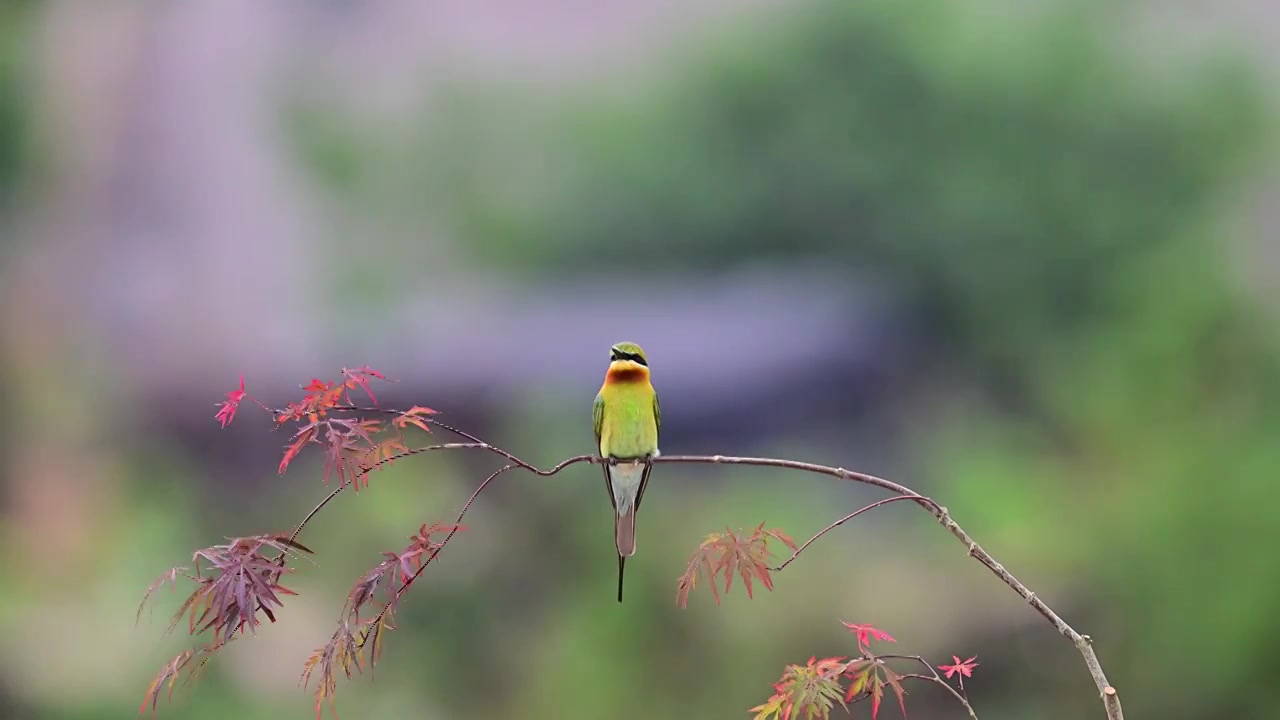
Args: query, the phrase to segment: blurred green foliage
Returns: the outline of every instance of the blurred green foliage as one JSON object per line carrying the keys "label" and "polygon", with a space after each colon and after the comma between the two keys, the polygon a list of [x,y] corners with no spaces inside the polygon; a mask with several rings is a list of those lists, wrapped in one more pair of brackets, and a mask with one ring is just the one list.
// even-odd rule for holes
{"label": "blurred green foliage", "polygon": [[7,211],[19,179],[22,166],[28,121],[27,112],[29,101],[27,97],[23,63],[28,56],[29,11],[32,3],[25,0],[18,0],[0,5],[0,212]]}
{"label": "blurred green foliage", "polygon": [[[594,96],[558,103],[548,136],[524,137],[525,148],[542,148],[535,163],[521,150],[483,135],[489,122],[467,116],[471,142],[448,135],[449,149],[427,167],[441,178],[439,206],[478,257],[514,268],[605,270],[623,266],[639,270],[697,266],[713,271],[745,259],[789,261],[804,255],[871,271],[906,293],[960,349],[1026,366],[1075,338],[1074,329],[1122,304],[1128,277],[1156,250],[1204,220],[1252,148],[1262,121],[1255,86],[1239,64],[1217,63],[1140,74],[1118,49],[1115,13],[1053,2],[1039,9],[912,2],[822,2],[807,12],[781,12],[769,26],[727,32],[694,53],[686,53],[656,82],[611,89],[612,102]],[[544,172],[535,183],[514,183],[506,175],[528,165]]]}

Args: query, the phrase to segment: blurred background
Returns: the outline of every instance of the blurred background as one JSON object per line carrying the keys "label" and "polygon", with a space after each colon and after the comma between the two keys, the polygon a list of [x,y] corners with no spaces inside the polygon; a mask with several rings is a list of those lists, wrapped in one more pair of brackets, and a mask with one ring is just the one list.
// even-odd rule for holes
{"label": "blurred background", "polygon": [[[152,577],[226,537],[291,528],[325,492],[316,455],[274,474],[286,437],[250,406],[224,431],[212,414],[242,372],[253,395],[282,406],[311,378],[366,363],[400,380],[379,391],[384,405],[421,405],[539,465],[591,450],[590,407],[614,341],[635,340],[647,349],[664,409],[664,453],[768,454],[850,467],[896,479],[940,500],[983,545],[1094,643],[1132,718],[1276,718],[1280,587],[1280,312],[1280,182],[1273,138],[1280,14],[1273,2],[884,1],[402,3],[372,0],[70,3],[10,0],[0,5],[0,530],[0,714],[10,718],[131,719],[151,676],[192,639],[162,632],[181,597],[167,591],[135,627],[136,602]],[[894,503],[832,533],[750,602],[737,587],[718,608],[702,586],[683,612],[675,606],[676,577],[705,533],[766,522],[802,539],[882,493],[834,480],[755,469],[661,466],[646,497],[624,605],[616,603],[611,513],[598,469],[582,466],[544,480],[511,474],[476,506],[463,533],[406,599],[376,675],[339,684],[338,711],[348,718],[745,718],[788,662],[856,651],[840,620],[872,623],[937,663],[978,655],[969,695],[983,720],[1103,716],[1080,655],[918,508]],[[447,520],[494,463],[489,457],[435,454],[376,474],[368,491],[339,498],[301,537],[318,554],[300,564],[281,621],[216,659],[200,682],[158,710],[173,718],[312,718],[311,696],[296,686],[304,658],[327,639],[350,584],[424,522]],[[912,687],[911,717],[963,717],[938,687]]]}

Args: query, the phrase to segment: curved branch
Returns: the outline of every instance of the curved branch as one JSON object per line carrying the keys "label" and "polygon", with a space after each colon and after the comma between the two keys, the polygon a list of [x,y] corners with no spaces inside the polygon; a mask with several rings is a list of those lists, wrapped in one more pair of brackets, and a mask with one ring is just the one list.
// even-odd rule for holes
{"label": "curved branch", "polygon": [[733,464],[783,468],[825,475],[876,486],[912,500],[926,509],[955,537],[967,548],[969,556],[975,558],[1039,612],[1057,631],[1072,642],[1081,654],[1098,690],[1109,720],[1123,720],[1123,712],[1117,691],[1109,682],[1093,649],[1091,638],[1078,632],[998,562],[954,521],[945,507],[907,487],[879,477],[844,469],[802,462],[770,458],[716,456],[666,456],[658,458],[654,462],[705,464]]}
{"label": "curved branch", "polygon": [[1060,634],[1069,639],[1081,654],[1099,693],[1109,720],[1123,720],[1123,713],[1118,693],[1108,680],[1093,649],[1090,636],[1079,633],[985,550],[952,519],[947,508],[903,485],[881,478],[863,473],[809,463],[781,459],[714,455],[710,456],[664,456],[657,458],[655,462],[698,464],[727,464],[782,468],[825,475],[876,486],[912,500],[927,510],[958,540],[966,547],[969,555],[979,561],[1045,618]]}
{"label": "curved branch", "polygon": [[656,463],[703,464],[724,464],[782,468],[824,475],[875,486],[912,499],[936,515],[945,510],[937,503],[907,487],[883,478],[850,470],[791,460],[755,457],[741,457],[717,455],[708,456],[696,455],[662,455],[652,461]]}
{"label": "curved branch", "polygon": [[[556,473],[565,466],[580,462],[588,461],[594,456],[586,455],[572,457],[548,470],[542,470],[499,447],[491,444],[470,433],[441,422],[431,417],[417,417],[418,421],[437,427],[469,441],[466,447],[485,450],[500,455],[515,465],[536,474],[544,476]],[[337,405],[328,410],[373,414],[404,416],[404,412],[392,409],[349,405]]]}
{"label": "curved branch", "polygon": [[[823,475],[874,486],[899,496],[867,506],[835,522],[810,539],[778,568],[785,567],[808,545],[835,527],[857,515],[885,503],[902,499],[912,500],[931,514],[949,532],[966,547],[968,554],[986,567],[1045,618],[1058,632],[1072,642],[1080,653],[1098,690],[1109,720],[1124,720],[1118,692],[1109,682],[1093,649],[1091,637],[1078,632],[997,561],[952,519],[946,507],[905,486],[883,478],[842,468],[785,459],[715,455],[670,455],[654,458],[652,462],[663,464],[721,464],[780,468]],[[419,419],[469,441],[418,448],[387,458],[385,462],[409,455],[444,449],[480,449],[499,455],[510,463],[487,477],[467,501],[458,517],[458,523],[479,494],[499,475],[518,467],[539,476],[552,476],[572,465],[583,463],[599,464],[606,461],[594,455],[575,455],[544,470],[472,435],[431,418]],[[294,532],[294,540],[305,524],[352,480],[347,480],[311,511]],[[333,410],[401,415],[401,411],[351,406],[337,406]],[[431,557],[401,588],[396,598],[439,553],[451,537],[451,533]]]}
{"label": "curved branch", "polygon": [[[405,457],[440,450],[475,449],[494,453],[510,461],[515,467],[519,467],[540,476],[554,475],[570,465],[585,462],[601,462],[600,458],[590,455],[573,456],[546,470],[541,469],[496,446],[490,444],[471,434],[430,418],[418,418],[423,421],[452,433],[470,441],[463,443],[445,443],[414,448],[383,458],[342,481],[330,494],[323,499],[296,525],[289,538],[293,542],[317,513],[347,487],[377,468]],[[400,411],[376,408],[366,408],[351,406],[340,406],[330,409],[335,410],[394,415],[403,415]],[[284,560],[283,555],[280,562],[283,568]]]}

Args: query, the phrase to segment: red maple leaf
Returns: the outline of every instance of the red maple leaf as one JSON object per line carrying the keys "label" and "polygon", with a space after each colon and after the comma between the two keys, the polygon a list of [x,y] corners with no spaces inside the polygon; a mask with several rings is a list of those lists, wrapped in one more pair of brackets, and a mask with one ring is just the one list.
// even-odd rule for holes
{"label": "red maple leaf", "polygon": [[[340,485],[345,485],[349,476],[348,451],[354,448],[354,440],[349,433],[345,433],[335,430],[333,423],[328,423],[327,428],[326,449],[324,463],[324,482],[327,486],[331,474],[336,471]],[[358,483],[355,489],[359,490]]]}
{"label": "red maple leaf", "polygon": [[420,528],[418,533],[410,537],[411,544],[397,556],[399,566],[401,587],[406,585],[425,563],[429,563],[443,547],[443,543],[430,539],[433,534],[450,534],[466,530],[466,526],[456,524],[434,523],[430,525],[423,524]]}
{"label": "red maple leaf", "polygon": [[313,441],[317,437],[319,427],[321,423],[315,421],[299,430],[293,437],[291,443],[287,448],[278,467],[278,474],[284,474],[288,466],[291,462],[300,452],[306,444]]}
{"label": "red maple leaf", "polygon": [[404,429],[410,424],[415,426],[426,432],[430,433],[431,431],[423,417],[436,413],[436,411],[430,408],[416,405],[409,410],[404,412],[398,417],[394,419],[393,424],[398,428]]}
{"label": "red maple leaf", "polygon": [[894,692],[899,702],[903,717],[907,717],[905,706],[905,696],[906,692],[901,683],[905,677],[887,666],[882,661],[869,658],[863,658],[849,662],[842,671],[851,681],[844,699],[846,703],[860,695],[871,698],[873,720],[878,717],[878,712],[884,696],[884,688],[887,684]]}
{"label": "red maple leaf", "polygon": [[371,450],[376,452],[378,445],[370,433],[378,433],[382,422],[375,420],[343,419],[331,419],[324,422],[326,429],[326,438],[325,443],[327,447],[324,470],[326,485],[331,474],[336,473],[340,486],[352,482],[358,492],[362,481],[367,488],[368,482],[367,472],[356,468]]}
{"label": "red maple leaf", "polygon": [[891,642],[897,642],[894,638],[887,633],[874,627],[869,624],[863,624],[843,622],[842,624],[852,632],[856,634],[859,648],[865,651],[871,639],[880,640]]}
{"label": "red maple leaf", "polygon": [[868,683],[874,670],[873,661],[864,658],[851,661],[844,670],[844,674],[852,680],[844,698],[846,702],[851,701],[855,697],[868,690]]}
{"label": "red maple leaf", "polygon": [[334,385],[317,378],[313,378],[310,383],[301,388],[307,393],[301,401],[288,403],[286,409],[276,414],[277,423],[281,424],[290,421],[308,418],[313,422],[325,415],[327,410],[338,405],[347,389],[345,384]]}
{"label": "red maple leaf", "polygon": [[690,559],[685,572],[678,580],[677,602],[683,607],[687,606],[688,596],[695,585],[699,575],[705,575],[718,605],[720,600],[720,592],[717,586],[717,578],[723,571],[726,594],[731,587],[735,574],[741,578],[749,598],[753,597],[753,580],[759,580],[768,591],[773,589],[769,560],[772,554],[768,547],[768,540],[777,540],[795,551],[795,542],[781,530],[764,528],[763,522],[749,535],[731,532],[727,527],[725,533],[710,533]]}
{"label": "red maple leaf", "polygon": [[223,647],[226,643],[212,643],[200,648],[186,650],[176,656],[159,671],[148,687],[139,711],[140,715],[145,714],[149,704],[153,715],[160,696],[164,694],[171,699],[174,686],[181,675],[186,674],[186,683],[192,683],[196,681],[212,656]]}
{"label": "red maple leaf", "polygon": [[873,673],[871,676],[871,682],[870,687],[867,692],[871,695],[872,701],[872,720],[876,720],[878,714],[878,710],[883,698],[883,682],[878,674]]}
{"label": "red maple leaf", "polygon": [[[341,373],[347,378],[345,385],[349,391],[358,387],[368,395],[373,405],[377,406],[377,400],[369,385],[369,379],[374,378],[385,381],[385,376],[381,373],[366,366],[354,369],[344,368]],[[350,395],[348,391],[347,397],[350,403]]]}
{"label": "red maple leaf", "polygon": [[233,420],[238,408],[239,403],[247,396],[243,375],[241,373],[239,388],[230,392],[226,393],[227,399],[219,405],[219,409],[214,418],[219,421],[222,428],[224,428]]}
{"label": "red maple leaf", "polygon": [[361,474],[366,475],[382,465],[390,465],[398,458],[411,451],[403,441],[401,437],[386,438],[375,445],[357,453],[355,461],[359,467]]}
{"label": "red maple leaf", "polygon": [[334,699],[339,671],[349,679],[355,674],[365,672],[366,657],[356,628],[347,622],[341,622],[326,645],[316,650],[306,662],[299,683],[304,687],[309,686],[314,673],[318,679],[314,708],[317,720],[322,719],[325,703],[329,705],[336,720],[337,715]]}
{"label": "red maple leaf", "polygon": [[974,662],[977,656],[970,657],[962,662],[957,656],[953,655],[954,665],[939,665],[938,668],[944,671],[945,678],[950,679],[954,673],[957,675],[960,686],[963,690],[963,677],[972,677],[973,668],[981,663]]}
{"label": "red maple leaf", "polygon": [[[901,683],[903,676],[887,667],[883,667],[884,677],[884,682],[887,682],[896,694],[903,717],[906,718],[905,701],[904,697],[906,692]],[[875,713],[873,708],[873,720],[875,719]]]}

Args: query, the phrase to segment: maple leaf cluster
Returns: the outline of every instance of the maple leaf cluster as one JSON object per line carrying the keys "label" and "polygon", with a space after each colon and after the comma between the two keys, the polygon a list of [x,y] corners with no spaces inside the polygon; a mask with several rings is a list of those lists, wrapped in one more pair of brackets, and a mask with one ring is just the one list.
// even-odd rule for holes
{"label": "maple leaf cluster", "polygon": [[361,389],[369,398],[371,403],[377,406],[377,400],[370,386],[370,379],[386,380],[385,375],[366,366],[355,369],[344,368],[341,372],[342,380],[329,383],[314,377],[308,386],[302,388],[306,394],[302,400],[291,403],[283,410],[274,413],[278,424],[305,419],[313,420],[340,405],[354,406],[355,402],[351,395],[352,390]]}
{"label": "maple leaf cluster", "polygon": [[[319,677],[314,699],[317,718],[321,717],[326,703],[333,708],[338,672],[349,678],[376,663],[380,656],[385,632],[394,628],[394,615],[397,602],[401,594],[436,556],[453,534],[467,528],[458,524],[435,523],[430,525],[424,524],[409,539],[409,544],[400,552],[384,552],[384,560],[359,578],[346,599],[335,631],[328,642],[314,652],[306,662],[300,681],[301,686],[307,687],[314,676]],[[361,610],[380,596],[383,601],[380,611],[368,620],[361,619]],[[445,534],[445,539],[438,541],[431,536]]]}
{"label": "maple leaf cluster", "polygon": [[775,693],[764,703],[748,711],[756,713],[756,720],[768,720],[774,718],[789,720],[794,716],[798,718],[803,713],[806,718],[822,717],[827,718],[836,703],[845,704],[844,693],[841,680],[847,666],[844,657],[831,657],[820,660],[810,657],[806,665],[788,665],[778,683],[774,684]]}
{"label": "maple leaf cluster", "polygon": [[[436,412],[429,408],[417,406],[397,415],[389,424],[382,421],[360,418],[333,418],[330,411],[356,409],[350,393],[358,388],[364,391],[375,406],[378,402],[369,385],[370,378],[386,379],[380,372],[365,367],[355,370],[343,369],[343,381],[328,383],[317,378],[302,389],[308,394],[301,400],[290,404],[274,415],[278,426],[293,422],[300,424],[285,451],[278,468],[281,475],[306,446],[315,444],[325,448],[324,478],[325,484],[336,474],[340,487],[352,482],[358,493],[362,484],[367,488],[369,472],[410,452],[402,431],[411,424],[430,434],[429,417]],[[378,438],[373,437],[385,431],[390,433]]]}
{"label": "maple leaf cluster", "polygon": [[[946,684],[920,657],[899,655],[877,655],[871,648],[871,641],[897,642],[889,634],[870,625],[844,622],[844,626],[855,635],[859,655],[854,657],[838,656],[819,659],[811,656],[805,665],[791,664],[785,668],[781,677],[773,686],[774,692],[765,702],[750,709],[756,720],[790,720],[804,716],[805,720],[828,719],[833,708],[838,704],[848,710],[848,705],[863,699],[871,699],[873,720],[877,717],[887,687],[895,694],[904,718],[906,717],[904,679],[932,680],[941,684]],[[889,665],[887,661],[916,661],[930,669],[932,676],[901,673]],[[949,679],[954,672],[969,678],[977,664],[972,657],[962,662],[954,655],[956,666],[939,665]],[[967,704],[962,695],[956,695]]]}
{"label": "maple leaf cluster", "polygon": [[194,635],[212,629],[215,641],[224,642],[237,632],[256,631],[259,610],[272,622],[276,620],[272,607],[282,607],[281,595],[294,595],[293,591],[280,584],[281,577],[292,570],[278,560],[293,550],[311,553],[310,549],[283,535],[258,535],[233,539],[228,543],[197,550],[193,555],[194,575],[182,566],[173,567],[160,576],[148,589],[139,607],[139,615],[150,596],[166,582],[176,586],[177,577],[182,576],[196,583],[196,587],[170,620],[169,632],[175,628],[184,615],[188,616],[189,632]]}
{"label": "maple leaf cluster", "polygon": [[340,487],[352,482],[357,490],[368,485],[368,474],[374,469],[410,452],[402,433],[410,424],[430,434],[430,418],[436,411],[419,405],[401,413],[388,412],[397,416],[389,422],[353,417],[333,417],[332,413],[358,411],[353,393],[360,390],[376,408],[378,400],[371,387],[371,380],[388,381],[384,374],[366,366],[358,368],[342,368],[340,379],[330,382],[315,377],[302,388],[305,396],[280,410],[272,410],[246,393],[242,375],[238,389],[228,392],[214,417],[224,428],[233,421],[241,402],[248,398],[272,414],[278,427],[293,423],[298,425],[286,447],[276,471],[282,475],[303,449],[313,444],[325,448],[324,481],[336,474]]}
{"label": "maple leaf cluster", "polygon": [[[224,645],[247,631],[254,635],[263,617],[274,623],[284,595],[296,594],[280,583],[283,576],[294,569],[286,565],[290,552],[313,552],[296,541],[301,525],[291,535],[271,534],[241,537],[194,552],[192,569],[180,565],[165,572],[147,589],[138,610],[138,619],[151,596],[166,583],[176,587],[180,577],[196,584],[169,622],[169,633],[186,617],[190,635],[209,634],[209,643],[178,654],[159,671],[148,688],[140,712],[155,708],[161,694],[171,694],[177,679],[185,673],[189,683]],[[325,447],[324,481],[337,474],[341,487],[367,485],[369,471],[415,452],[406,445],[404,432],[412,426],[430,434],[434,410],[417,405],[405,412],[378,410],[371,380],[387,380],[383,374],[367,367],[343,368],[340,379],[330,383],[314,377],[303,389],[303,398],[274,411],[247,393],[243,376],[219,406],[214,419],[224,428],[233,421],[242,402],[251,401],[272,415],[277,427],[297,424],[277,470],[282,474],[305,447],[315,443]],[[389,628],[396,598],[443,546],[431,536],[447,531],[450,537],[461,525],[423,525],[403,551],[385,553],[387,559],[359,581],[348,598],[336,636],[307,664],[304,680],[317,671],[323,677],[320,701],[331,696],[337,668],[350,672],[363,666],[361,651],[371,637],[375,654],[381,630]],[[359,617],[362,606],[371,601],[379,588],[390,590],[383,611],[378,614],[371,629]],[[351,416],[363,410],[392,416],[388,422]],[[365,394],[376,409],[357,408],[353,392]]]}
{"label": "maple leaf cluster", "polygon": [[306,661],[300,682],[303,687],[310,685],[313,674],[318,675],[318,684],[315,693],[315,709],[317,720],[322,717],[325,704],[329,705],[336,720],[335,694],[339,672],[349,679],[358,674],[362,674],[366,665],[366,656],[363,645],[366,635],[361,629],[344,619],[335,631],[328,643],[317,651]]}
{"label": "maple leaf cluster", "polygon": [[779,541],[794,552],[797,548],[796,543],[780,529],[765,529],[763,522],[749,534],[735,533],[727,528],[724,533],[710,533],[690,558],[685,571],[678,580],[677,600],[682,608],[687,606],[689,593],[694,589],[699,577],[705,577],[717,605],[721,602],[717,579],[723,574],[724,592],[728,593],[735,575],[740,577],[749,598],[753,597],[753,580],[758,580],[768,591],[773,589],[770,561],[773,555],[768,546],[770,540]]}
{"label": "maple leaf cluster", "polygon": [[372,600],[379,589],[383,589],[387,602],[393,605],[399,594],[423,568],[443,547],[444,541],[433,540],[432,535],[443,534],[451,535],[467,528],[458,524],[434,523],[430,525],[423,524],[415,534],[409,537],[410,543],[400,552],[383,552],[385,559],[358,580],[348,596],[342,615],[356,622],[360,622],[360,610]]}
{"label": "maple leaf cluster", "polygon": [[147,590],[138,608],[138,618],[154,592],[167,583],[176,588],[178,577],[194,582],[195,587],[172,616],[167,631],[172,632],[186,615],[189,634],[194,636],[210,631],[213,638],[206,646],[181,653],[162,669],[148,688],[142,708],[154,707],[163,686],[167,685],[171,694],[173,684],[182,672],[197,673],[211,655],[233,639],[236,634],[254,633],[261,622],[260,613],[271,622],[276,621],[275,610],[284,605],[280,596],[296,594],[281,583],[281,577],[293,569],[284,566],[283,559],[295,551],[311,553],[310,549],[283,535],[258,535],[231,539],[228,543],[197,550],[192,556],[193,572],[183,566],[173,567],[155,580]]}
{"label": "maple leaf cluster", "polygon": [[[240,375],[238,388],[226,393],[226,400],[218,404],[218,412],[214,415],[223,429],[232,422],[242,401],[249,400],[268,413],[274,412],[263,403],[246,392],[244,377]],[[365,367],[355,372],[374,372]],[[348,371],[344,370],[344,374]]]}
{"label": "maple leaf cluster", "polygon": [[186,650],[179,654],[163,667],[148,686],[139,713],[145,713],[149,706],[153,713],[162,694],[171,699],[174,687],[178,679],[185,673],[187,677],[187,682],[194,682],[217,647],[207,647]]}

